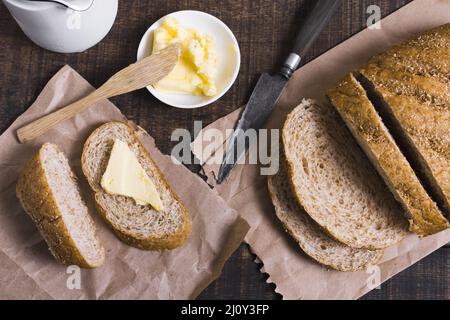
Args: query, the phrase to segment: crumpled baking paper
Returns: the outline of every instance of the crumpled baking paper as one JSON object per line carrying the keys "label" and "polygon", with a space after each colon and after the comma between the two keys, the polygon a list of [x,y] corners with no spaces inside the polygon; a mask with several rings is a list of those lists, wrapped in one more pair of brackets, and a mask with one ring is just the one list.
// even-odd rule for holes
{"label": "crumpled baking paper", "polygon": [[[193,226],[192,232],[184,246],[171,251],[160,252],[144,251],[127,246],[117,239],[93,208],[92,196],[80,168],[80,158],[83,144],[91,132],[101,124],[113,120],[128,121],[109,100],[100,102],[52,129],[31,143],[20,144],[16,137],[16,130],[25,124],[74,101],[90,93],[93,89],[78,73],[66,65],[48,83],[32,106],[11,125],[0,137],[0,298],[41,299],[183,299],[194,298],[210,283],[219,276],[226,260],[240,245],[248,229],[248,224],[196,175],[183,166],[174,164],[170,157],[160,153],[156,147],[153,138],[140,131],[140,138],[172,188],[177,194],[188,210]],[[95,220],[99,236],[106,249],[106,260],[104,266],[94,270],[64,267],[56,262],[31,220],[22,209],[15,195],[16,181],[23,166],[44,142],[56,143],[67,155],[80,183],[82,192]]]}

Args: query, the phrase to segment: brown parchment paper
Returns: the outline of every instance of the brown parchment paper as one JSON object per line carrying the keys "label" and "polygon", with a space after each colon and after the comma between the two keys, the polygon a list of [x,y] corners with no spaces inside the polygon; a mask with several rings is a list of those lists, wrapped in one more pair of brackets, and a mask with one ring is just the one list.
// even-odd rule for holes
{"label": "brown parchment paper", "polygon": [[[119,241],[94,210],[89,189],[80,169],[80,157],[83,143],[93,129],[109,120],[127,120],[114,105],[108,101],[101,102],[51,130],[37,140],[27,144],[19,144],[14,133],[22,125],[88,94],[94,89],[77,73],[66,65],[48,83],[33,105],[6,130],[0,138],[0,298],[49,299],[183,299],[194,298],[211,282],[218,277],[225,262],[242,241],[249,227],[245,221],[196,175],[183,166],[174,164],[169,156],[161,154],[156,147],[153,139],[141,129],[139,137],[163,173],[167,181],[186,206],[193,225],[192,233],[184,246],[171,251],[159,252],[143,251],[128,246]],[[100,238],[106,248],[106,260],[103,267],[94,270],[80,269],[80,289],[67,286],[67,282],[74,284],[73,272],[55,261],[33,223],[23,211],[15,195],[16,180],[23,165],[44,142],[52,142],[58,144],[68,157],[78,177],[86,200],[92,211]]]}
{"label": "brown parchment paper", "polygon": [[[422,240],[413,235],[408,236],[404,241],[387,249],[378,268],[372,268],[364,272],[346,273],[329,270],[306,257],[283,230],[275,216],[266,185],[266,177],[260,175],[258,165],[238,165],[224,184],[218,186],[215,180],[220,164],[208,163],[207,160],[216,157],[222,159],[224,147],[220,147],[208,153],[206,147],[210,142],[202,140],[202,131],[191,146],[194,154],[204,164],[203,169],[208,181],[223,198],[247,220],[251,228],[245,239],[264,266],[261,271],[269,274],[268,282],[273,282],[276,286],[276,291],[286,299],[354,299],[360,297],[391,277],[450,241],[450,229]],[[267,128],[281,128],[287,113],[295,107],[304,98],[314,98],[320,101],[325,99],[325,92],[347,73],[365,63],[371,56],[388,48],[422,31],[450,22],[450,0],[416,0],[381,21],[381,29],[367,29],[359,33],[298,70],[290,81],[267,124]],[[233,128],[240,113],[239,109],[207,127],[220,130],[225,137],[225,130]]]}

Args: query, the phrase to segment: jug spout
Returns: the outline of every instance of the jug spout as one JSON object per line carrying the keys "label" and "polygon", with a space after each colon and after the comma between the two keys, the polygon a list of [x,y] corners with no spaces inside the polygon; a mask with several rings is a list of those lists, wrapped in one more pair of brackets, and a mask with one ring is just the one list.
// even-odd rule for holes
{"label": "jug spout", "polygon": [[94,0],[42,0],[38,1],[24,0],[3,0],[4,2],[16,7],[25,10],[36,10],[47,9],[49,5],[53,6],[56,5],[60,5],[71,9],[77,11],[85,11],[89,9],[93,4]]}
{"label": "jug spout", "polygon": [[48,9],[53,7],[57,4],[49,2],[45,1],[38,1],[16,0],[2,0],[9,10],[11,10],[36,11]]}
{"label": "jug spout", "polygon": [[116,17],[118,6],[118,0],[71,0],[70,6],[86,5],[90,5],[85,11],[73,10],[60,2],[70,3],[66,0],[42,1],[18,0],[2,0],[14,18],[25,34],[34,42],[38,45],[51,51],[64,53],[81,52],[97,44],[108,33],[112,26]]}

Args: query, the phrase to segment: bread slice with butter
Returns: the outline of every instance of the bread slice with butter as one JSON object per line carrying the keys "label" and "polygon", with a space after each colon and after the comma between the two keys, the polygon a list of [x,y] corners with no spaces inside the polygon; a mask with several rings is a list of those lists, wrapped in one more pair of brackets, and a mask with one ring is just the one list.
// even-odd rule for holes
{"label": "bread slice with butter", "polygon": [[55,144],[46,143],[26,165],[17,182],[16,193],[24,209],[34,222],[48,245],[53,256],[61,263],[67,265],[76,265],[87,268],[94,268],[99,267],[103,264],[105,257],[104,249],[97,237],[95,226],[88,209],[82,198],[77,185],[76,178],[70,167],[67,159]]}
{"label": "bread slice with butter", "polygon": [[[188,214],[184,206],[168,185],[147,151],[139,141],[134,128],[126,123],[118,122],[111,122],[103,125],[95,130],[86,141],[82,154],[82,169],[94,194],[95,201],[100,214],[122,241],[132,246],[146,250],[154,250],[173,249],[182,245],[186,240],[191,231],[191,226]],[[124,180],[139,182],[142,177],[142,171],[134,165],[135,160],[130,160],[129,155],[111,154],[115,145],[127,153],[127,149],[133,153],[139,165],[153,186],[148,188],[151,194],[147,198],[138,190],[123,190],[123,186],[116,187],[108,190],[107,181],[102,184],[102,179],[116,178],[127,172],[130,176]],[[119,174],[107,171],[116,168],[123,170],[121,166],[114,165],[113,161],[127,161],[129,169]],[[138,174],[137,180],[131,176]],[[130,184],[125,188],[134,188]],[[124,158],[114,160],[113,157]]]}

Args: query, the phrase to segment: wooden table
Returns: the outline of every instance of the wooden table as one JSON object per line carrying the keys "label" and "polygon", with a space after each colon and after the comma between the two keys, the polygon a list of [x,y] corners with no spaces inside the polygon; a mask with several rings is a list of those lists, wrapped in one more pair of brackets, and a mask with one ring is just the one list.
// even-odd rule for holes
{"label": "wooden table", "polygon": [[[65,64],[69,64],[95,86],[99,86],[112,74],[135,60],[137,47],[141,37],[151,23],[165,14],[182,9],[196,9],[208,12],[223,20],[234,32],[239,42],[242,53],[242,64],[239,76],[234,86],[221,100],[208,108],[193,110],[180,110],[168,107],[157,101],[145,90],[112,99],[128,118],[140,124],[155,138],[160,149],[168,154],[171,149],[170,134],[176,128],[186,128],[193,131],[193,120],[201,120],[206,125],[227,114],[243,104],[248,98],[259,74],[265,71],[273,72],[287,54],[296,31],[315,1],[285,0],[246,0],[224,1],[186,0],[128,0],[120,1],[118,17],[112,30],[100,44],[84,53],[67,55],[48,52],[32,44],[21,31],[4,6],[0,4],[0,132],[4,131],[16,117],[27,109],[53,74]],[[405,271],[365,297],[369,299],[450,299],[450,248],[443,248]],[[221,277],[207,288],[201,295],[200,299],[274,299],[281,298],[274,291],[274,285],[266,283],[267,276],[259,272],[261,265],[254,263],[255,256],[250,253],[247,245],[242,245],[226,264]],[[309,54],[307,60],[314,58],[364,28],[367,19],[366,8],[372,4],[380,6],[383,17],[410,1],[404,0],[343,0],[342,7],[320,37]]]}

